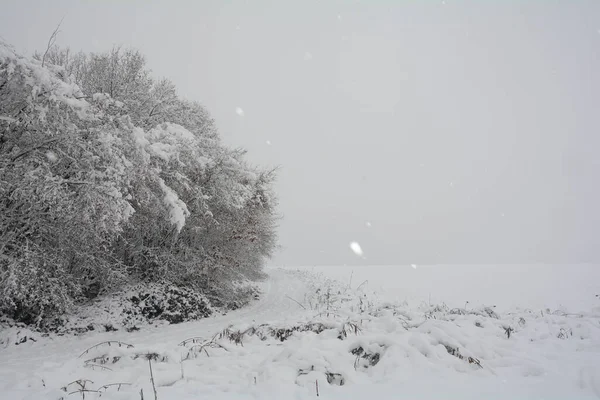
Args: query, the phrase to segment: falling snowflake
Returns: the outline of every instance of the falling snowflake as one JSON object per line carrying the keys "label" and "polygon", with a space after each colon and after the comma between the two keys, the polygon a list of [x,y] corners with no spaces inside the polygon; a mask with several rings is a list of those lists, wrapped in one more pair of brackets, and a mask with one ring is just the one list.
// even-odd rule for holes
{"label": "falling snowflake", "polygon": [[271,144],[270,140],[267,140],[266,143],[267,145],[271,145]]}
{"label": "falling snowflake", "polygon": [[338,20],[341,20],[342,18],[342,16],[338,14],[337,17]]}
{"label": "falling snowflake", "polygon": [[244,114],[245,114],[243,109],[239,107],[236,107],[236,113],[240,116],[244,116]]}
{"label": "falling snowflake", "polygon": [[366,222],[366,226],[369,227],[373,226],[372,225],[370,222]]}
{"label": "falling snowflake", "polygon": [[417,269],[417,265],[415,264],[411,264],[411,266],[413,269]]}
{"label": "falling snowflake", "polygon": [[305,52],[304,56],[304,60],[308,61],[311,60],[312,60],[313,56],[310,52],[306,51],[308,52]]}
{"label": "falling snowflake", "polygon": [[351,250],[357,255],[359,256],[363,256],[363,251],[359,243],[355,242],[351,242],[350,245]]}

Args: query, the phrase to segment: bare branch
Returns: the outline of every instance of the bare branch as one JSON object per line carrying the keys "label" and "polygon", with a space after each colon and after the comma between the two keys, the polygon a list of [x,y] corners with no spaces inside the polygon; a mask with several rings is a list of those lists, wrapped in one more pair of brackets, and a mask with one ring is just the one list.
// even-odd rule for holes
{"label": "bare branch", "polygon": [[133,385],[131,383],[123,382],[116,382],[118,383],[113,383],[104,385],[97,389],[99,393],[101,390],[105,390],[109,388],[110,387],[117,386],[117,391],[120,391],[121,387],[125,385],[125,386],[129,386]]}
{"label": "bare branch", "polygon": [[306,310],[306,307],[303,305],[298,301],[294,299],[287,295],[286,296],[287,298],[293,301],[299,305],[301,307]]}
{"label": "bare branch", "polygon": [[125,343],[118,341],[106,341],[97,344],[89,348],[82,353],[79,357],[79,358],[88,353],[92,350],[100,346],[104,345],[108,345],[109,347],[113,344],[115,344],[119,347],[133,348],[134,346],[130,344]]}
{"label": "bare branch", "polygon": [[41,66],[44,67],[46,57],[51,48],[53,47],[56,41],[57,36],[59,32],[59,29],[64,19],[64,17],[63,17],[51,35],[48,41],[47,47],[42,58],[42,62]]}
{"label": "bare branch", "polygon": [[28,149],[21,152],[13,157],[11,161],[14,163],[16,161],[20,158],[35,150],[46,147],[48,145],[52,143],[62,139],[61,137],[56,137],[58,138],[53,138],[43,142]]}

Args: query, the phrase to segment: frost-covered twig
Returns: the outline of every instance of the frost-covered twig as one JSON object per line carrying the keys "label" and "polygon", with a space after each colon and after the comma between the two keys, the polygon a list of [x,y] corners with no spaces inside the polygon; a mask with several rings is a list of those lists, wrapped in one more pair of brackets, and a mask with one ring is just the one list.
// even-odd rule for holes
{"label": "frost-covered twig", "polygon": [[60,389],[63,390],[65,392],[67,392],[70,385],[75,384],[77,384],[78,385],[80,389],[85,389],[85,386],[89,383],[94,383],[93,381],[86,379],[79,379],[69,383]]}
{"label": "frost-covered twig", "polygon": [[192,346],[189,350],[187,354],[186,359],[188,359],[194,354],[202,353],[202,350],[209,357],[211,356],[210,355],[207,350],[207,347],[214,348],[220,348],[225,350],[228,351],[225,347],[216,342],[210,341],[209,342],[199,345]]}
{"label": "frost-covered twig", "polygon": [[326,315],[328,318],[330,314],[331,315],[338,318],[342,317],[341,315],[335,312],[331,311],[323,311],[315,315],[315,317],[320,317],[324,315]]}
{"label": "frost-covered twig", "polygon": [[112,370],[112,369],[103,365],[97,364],[90,362],[86,362],[84,366],[84,367],[93,369],[95,368],[99,368],[103,370],[113,371]]}
{"label": "frost-covered twig", "polygon": [[353,270],[352,269],[349,281],[348,289],[351,289],[352,281],[353,274]]}
{"label": "frost-covered twig", "polygon": [[98,390],[88,389],[81,389],[68,393],[69,396],[75,394],[79,393],[82,395],[82,399],[85,399],[85,393],[98,393]]}
{"label": "frost-covered twig", "polygon": [[[85,360],[84,362],[86,365],[89,364],[98,363],[103,364],[107,363],[110,359],[107,355],[108,354],[104,354],[100,356]],[[113,360],[113,363],[119,360]]]}
{"label": "frost-covered twig", "polygon": [[[221,339],[226,338],[237,345],[238,344],[243,346],[243,342],[242,341],[243,337],[243,333],[239,330],[235,331],[231,329],[232,325],[228,327],[215,336]],[[214,341],[215,339],[216,338],[211,339]]]}
{"label": "frost-covered twig", "polygon": [[190,342],[194,344],[197,342],[204,342],[205,340],[204,338],[198,337],[193,337],[186,339],[179,343],[178,346],[185,346]]}
{"label": "frost-covered twig", "polygon": [[168,356],[163,354],[163,355],[160,354],[156,352],[148,352],[146,353],[138,353],[133,355],[132,358],[134,360],[141,358],[146,358],[144,359],[162,362],[164,362],[168,361]]}
{"label": "frost-covered twig", "polygon": [[42,60],[41,66],[44,67],[46,57],[48,53],[54,45],[56,41],[57,36],[59,32],[59,29],[64,19],[64,17],[63,17],[49,38],[46,50],[43,55]]}
{"label": "frost-covered twig", "polygon": [[358,286],[356,290],[358,291],[362,286],[368,283],[368,280],[363,281],[359,286]]}
{"label": "frost-covered twig", "polygon": [[154,395],[154,399],[157,400],[157,393],[154,380],[152,368],[151,363],[151,359],[149,358],[148,360],[150,372],[151,378],[151,382],[153,387]]}
{"label": "frost-covered twig", "polygon": [[[444,346],[449,354],[450,354],[462,360],[466,359],[465,358],[459,351],[459,349],[446,344],[444,344]],[[467,360],[469,364],[473,364],[481,368],[483,368],[480,361],[476,358],[472,357],[467,357]]]}
{"label": "frost-covered twig", "polygon": [[356,336],[361,331],[359,327],[356,323],[349,321],[343,323],[341,328],[340,333],[338,336],[339,339],[343,339],[347,337],[349,332],[354,333]]}
{"label": "frost-covered twig", "polygon": [[79,355],[79,358],[96,348],[103,345],[108,345],[109,347],[113,344],[117,344],[119,348],[120,347],[124,346],[127,348],[133,348],[134,346],[130,344],[125,343],[118,341],[106,341],[97,344],[85,350],[84,352]]}
{"label": "frost-covered twig", "polygon": [[305,310],[306,310],[306,307],[298,301],[294,299],[287,295],[286,296],[287,298],[295,302],[296,303]]}
{"label": "frost-covered twig", "polygon": [[117,386],[117,391],[120,391],[121,386],[126,385],[131,386],[131,383],[121,382],[117,382],[119,383],[115,383],[107,384],[102,386],[97,389],[99,393],[102,390],[106,391],[106,389],[110,387]]}
{"label": "frost-covered twig", "polygon": [[22,151],[13,157],[11,160],[13,163],[19,159],[20,158],[35,150],[42,148],[54,142],[58,141],[62,139],[61,137],[56,137],[58,138],[53,138],[33,146],[32,147]]}

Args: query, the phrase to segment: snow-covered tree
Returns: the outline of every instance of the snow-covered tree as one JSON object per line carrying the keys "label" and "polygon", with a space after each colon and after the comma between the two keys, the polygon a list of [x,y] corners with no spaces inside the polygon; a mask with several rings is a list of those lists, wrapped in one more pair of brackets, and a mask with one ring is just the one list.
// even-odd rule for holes
{"label": "snow-covered tree", "polygon": [[0,311],[27,322],[39,322],[62,312],[79,299],[93,297],[131,281],[166,281],[195,288],[223,297],[233,280],[257,276],[265,257],[270,257],[275,245],[276,201],[271,189],[275,173],[257,170],[242,159],[245,153],[222,146],[213,119],[200,104],[180,99],[170,80],[153,80],[140,52],[116,48],[104,54],[73,54],[68,50],[53,48],[46,54],[45,63],[20,56],[8,45],[0,42]]}

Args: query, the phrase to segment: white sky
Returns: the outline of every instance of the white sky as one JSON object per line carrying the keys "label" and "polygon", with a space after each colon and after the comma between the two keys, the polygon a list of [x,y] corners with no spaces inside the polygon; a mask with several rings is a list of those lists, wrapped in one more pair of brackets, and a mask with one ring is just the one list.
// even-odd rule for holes
{"label": "white sky", "polygon": [[[145,54],[155,74],[173,79],[183,96],[202,102],[212,112],[227,144],[248,148],[251,162],[282,167],[277,188],[281,202],[281,249],[273,264],[371,264],[575,262],[600,261],[600,158],[600,1],[328,1],[51,1],[3,0],[0,15],[0,36],[27,55],[43,47],[57,23],[64,17],[58,43],[76,50],[103,51],[116,44],[138,48]],[[353,241],[360,243],[365,257],[357,257],[348,246]]]}

